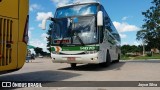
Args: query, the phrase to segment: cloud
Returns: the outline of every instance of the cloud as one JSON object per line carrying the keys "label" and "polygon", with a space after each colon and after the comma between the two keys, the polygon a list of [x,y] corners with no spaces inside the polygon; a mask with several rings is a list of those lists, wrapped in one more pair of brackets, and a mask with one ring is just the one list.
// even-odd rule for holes
{"label": "cloud", "polygon": [[137,31],[141,29],[135,25],[131,25],[125,22],[122,22],[122,23],[114,21],[113,23],[118,31],[121,33],[122,32],[128,32]]}
{"label": "cloud", "polygon": [[53,17],[53,13],[51,12],[38,12],[37,15],[36,19],[37,21],[41,21],[48,18],[49,17]]}
{"label": "cloud", "polygon": [[[41,21],[48,18],[49,17],[53,17],[53,13],[51,12],[38,12],[36,18],[37,21]],[[42,24],[40,23],[39,22],[38,27],[40,27],[41,29]]]}
{"label": "cloud", "polygon": [[137,46],[142,44],[141,43],[136,41],[131,42],[133,43],[124,42],[123,41],[121,45],[132,45],[130,46],[135,45]]}
{"label": "cloud", "polygon": [[121,44],[122,46],[125,45],[130,45],[126,42],[122,42]]}
{"label": "cloud", "polygon": [[123,21],[127,20],[129,17],[126,16],[122,18]]}
{"label": "cloud", "polygon": [[47,37],[49,36],[45,33],[44,32],[41,36],[41,38],[45,41],[47,41]]}
{"label": "cloud", "polygon": [[42,48],[44,50],[42,51],[48,52],[47,49],[47,42],[37,39],[35,39],[31,41],[30,40],[29,44],[34,46],[37,47]]}
{"label": "cloud", "polygon": [[30,31],[28,31],[28,35],[30,39],[32,36],[32,32]]}
{"label": "cloud", "polygon": [[50,0],[57,6],[62,6],[68,4],[70,4],[68,3],[72,0]]}
{"label": "cloud", "polygon": [[126,16],[122,18],[122,21],[125,21],[131,18],[133,18],[133,16]]}
{"label": "cloud", "polygon": [[74,3],[79,2],[84,3],[97,1],[98,0],[73,0]]}
{"label": "cloud", "polygon": [[62,6],[73,3],[80,3],[78,2],[83,3],[96,1],[98,0],[50,0],[57,6]]}
{"label": "cloud", "polygon": [[34,29],[34,27],[30,27],[28,31],[28,35],[30,39],[32,36],[32,32]]}
{"label": "cloud", "polygon": [[42,24],[41,23],[37,25],[39,26],[37,27],[42,28]]}
{"label": "cloud", "polygon": [[39,5],[37,4],[31,4],[29,8],[30,11],[39,10],[43,8]]}
{"label": "cloud", "polygon": [[141,45],[141,43],[136,41],[134,41],[133,44],[130,45],[137,45],[135,46]]}
{"label": "cloud", "polygon": [[34,39],[29,42],[29,44],[34,46],[37,47],[42,48],[44,50],[42,51],[48,52],[47,47],[47,38],[45,38],[49,36],[45,33],[44,33],[42,34],[41,34],[39,39]]}
{"label": "cloud", "polygon": [[34,27],[30,27],[29,30],[29,31],[33,31],[35,28]]}
{"label": "cloud", "polygon": [[125,34],[120,33],[120,37],[123,38],[127,38],[127,35]]}

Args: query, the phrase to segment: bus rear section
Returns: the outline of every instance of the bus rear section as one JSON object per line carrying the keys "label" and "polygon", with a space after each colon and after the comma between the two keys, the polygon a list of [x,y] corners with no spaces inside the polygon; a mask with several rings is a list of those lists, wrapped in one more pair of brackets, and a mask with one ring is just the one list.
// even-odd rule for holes
{"label": "bus rear section", "polygon": [[0,0],[0,72],[5,71],[20,69],[24,64],[26,56],[27,43],[28,39],[28,13],[29,1],[27,0],[17,0],[11,1],[13,0]]}

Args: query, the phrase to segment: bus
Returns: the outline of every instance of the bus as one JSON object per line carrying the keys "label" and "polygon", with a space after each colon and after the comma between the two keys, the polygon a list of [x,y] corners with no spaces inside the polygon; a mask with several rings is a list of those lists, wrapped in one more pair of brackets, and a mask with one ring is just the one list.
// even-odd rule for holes
{"label": "bus", "polygon": [[120,44],[121,46],[121,39],[119,34],[108,15],[103,6],[98,2],[91,2],[87,3],[79,3],[58,7],[56,10],[54,18],[50,17],[42,21],[42,29],[46,30],[46,24],[47,20],[50,20],[52,24],[50,25],[52,26],[51,31],[51,43],[52,41],[51,48],[51,53],[52,61],[55,63],[69,63],[72,67],[76,67],[77,64],[99,64],[103,66],[109,66],[113,61],[118,62],[119,62],[121,53]]}
{"label": "bus", "polygon": [[0,0],[0,73],[17,70],[23,67],[26,57],[27,51],[28,33],[28,24],[29,18],[28,14],[29,10],[29,0]]}

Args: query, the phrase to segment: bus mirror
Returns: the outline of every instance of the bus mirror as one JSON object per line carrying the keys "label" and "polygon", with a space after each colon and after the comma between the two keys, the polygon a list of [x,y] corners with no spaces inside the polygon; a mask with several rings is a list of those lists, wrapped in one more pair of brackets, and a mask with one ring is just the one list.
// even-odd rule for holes
{"label": "bus mirror", "polygon": [[101,11],[99,11],[97,15],[97,26],[103,26],[103,12]]}
{"label": "bus mirror", "polygon": [[46,30],[46,25],[47,19],[43,19],[45,20],[42,20],[42,25],[41,26],[42,30]]}
{"label": "bus mirror", "polygon": [[42,30],[46,30],[46,26],[47,20],[53,20],[51,19],[53,18],[49,17],[46,19],[42,20],[42,22],[41,26]]}

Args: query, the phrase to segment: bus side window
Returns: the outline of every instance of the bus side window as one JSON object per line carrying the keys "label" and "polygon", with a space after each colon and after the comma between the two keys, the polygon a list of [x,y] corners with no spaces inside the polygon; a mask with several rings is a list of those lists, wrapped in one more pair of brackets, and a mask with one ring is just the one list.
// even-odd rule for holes
{"label": "bus side window", "polygon": [[100,30],[100,43],[104,43],[102,42],[107,40],[104,39],[108,38],[106,36],[106,26],[105,28],[106,24],[106,18],[105,20],[106,16],[106,13],[103,7],[104,6],[100,6],[100,9],[103,13],[104,23],[103,21],[104,24],[102,28],[103,28],[101,32]]}
{"label": "bus side window", "polygon": [[108,30],[106,28],[105,33],[104,41],[108,41],[109,37]]}
{"label": "bus side window", "polygon": [[111,25],[112,27],[111,21],[107,13],[103,7],[102,6],[102,10],[104,13],[104,25],[105,29],[107,29],[111,32],[112,32],[112,28]]}

